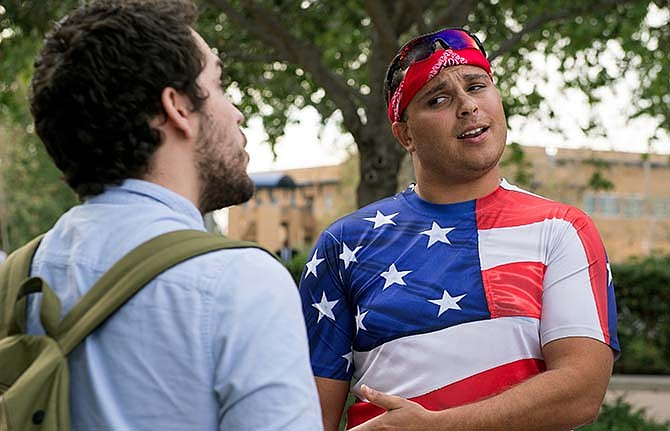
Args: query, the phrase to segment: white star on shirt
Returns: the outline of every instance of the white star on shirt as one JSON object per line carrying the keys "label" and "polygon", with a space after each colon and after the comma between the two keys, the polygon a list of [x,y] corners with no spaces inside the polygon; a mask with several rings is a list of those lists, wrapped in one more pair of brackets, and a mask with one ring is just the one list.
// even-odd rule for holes
{"label": "white star on shirt", "polygon": [[363,313],[360,312],[360,309],[358,305],[357,307],[357,315],[355,316],[356,326],[356,333],[358,333],[359,328],[367,331],[367,328],[363,325],[363,320],[368,312],[367,310]]}
{"label": "white star on shirt", "polygon": [[339,256],[340,259],[344,261],[345,268],[346,270],[351,262],[357,262],[355,254],[363,247],[358,245],[354,250],[349,249],[347,245],[343,241],[343,252]]}
{"label": "white star on shirt", "polygon": [[353,360],[353,354],[352,352],[348,352],[347,354],[340,356],[343,358],[347,361],[347,367],[346,372],[348,372]]}
{"label": "white star on shirt", "polygon": [[392,219],[400,213],[397,212],[386,216],[378,210],[375,217],[363,218],[367,221],[374,222],[373,230],[386,224],[397,225]]}
{"label": "white star on shirt", "polygon": [[443,242],[441,243],[452,244],[447,237],[448,233],[456,228],[451,227],[443,228],[433,221],[431,229],[421,232],[421,234],[429,236],[428,240],[427,249],[437,242]]}
{"label": "white star on shirt", "polygon": [[383,291],[384,290],[393,284],[406,285],[402,277],[406,276],[408,274],[413,271],[398,271],[395,266],[395,264],[391,264],[388,270],[380,274],[381,277],[385,278],[385,282],[383,287]]}
{"label": "white star on shirt", "polygon": [[441,299],[427,300],[430,302],[439,306],[438,317],[445,312],[450,309],[461,310],[461,308],[458,304],[458,302],[467,295],[465,294],[454,297],[451,296],[447,290],[444,290],[443,295]]}
{"label": "white star on shirt", "polygon": [[317,319],[317,324],[321,319],[324,315],[329,318],[335,322],[335,317],[332,311],[333,308],[340,300],[328,301],[324,290],[320,303],[316,303],[310,304],[319,311],[319,315]]}
{"label": "white star on shirt", "polygon": [[309,262],[306,263],[307,271],[305,275],[305,279],[311,274],[318,278],[317,271],[317,267],[324,259],[325,258],[318,259],[317,257],[318,249],[317,249]]}

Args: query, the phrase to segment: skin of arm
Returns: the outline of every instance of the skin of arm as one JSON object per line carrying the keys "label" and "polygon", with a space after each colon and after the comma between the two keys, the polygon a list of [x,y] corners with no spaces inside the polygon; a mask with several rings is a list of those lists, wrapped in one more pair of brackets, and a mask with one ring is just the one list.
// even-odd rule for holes
{"label": "skin of arm", "polygon": [[611,375],[613,363],[613,353],[609,346],[597,340],[583,337],[571,337],[553,341],[542,347],[547,370],[495,396],[474,403],[440,411],[428,411],[418,404],[400,397],[385,394],[363,386],[363,392],[370,402],[387,410],[387,412],[351,430],[358,431],[383,430],[473,430],[481,431],[506,429],[513,430],[568,430],[593,421],[597,416]]}
{"label": "skin of arm", "polygon": [[324,431],[338,431],[339,425],[350,387],[350,382],[348,381],[319,377],[315,377],[318,392],[320,400],[324,427]]}

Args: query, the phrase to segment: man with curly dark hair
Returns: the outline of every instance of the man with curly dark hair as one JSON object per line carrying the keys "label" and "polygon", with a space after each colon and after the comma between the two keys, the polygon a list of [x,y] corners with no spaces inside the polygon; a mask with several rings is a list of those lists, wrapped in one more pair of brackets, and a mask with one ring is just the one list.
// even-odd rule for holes
{"label": "man with curly dark hair", "polygon": [[[205,230],[202,213],[244,202],[252,196],[253,184],[247,173],[246,139],[241,130],[242,114],[231,104],[221,87],[222,63],[192,27],[197,11],[191,2],[172,0],[105,0],[82,6],[60,21],[48,36],[36,62],[30,101],[36,131],[69,185],[84,202],[68,211],[45,236],[31,265],[31,273],[43,277],[55,290],[63,305],[63,314],[123,255],[143,242],[162,233],[183,229]],[[261,430],[321,430],[320,410],[309,364],[305,329],[295,285],[287,271],[267,254],[257,249],[232,249],[210,253],[186,261],[156,277],[69,355],[71,411],[73,429],[167,430],[246,429]],[[28,306],[28,331],[43,333],[39,317],[39,299],[30,299]]]}

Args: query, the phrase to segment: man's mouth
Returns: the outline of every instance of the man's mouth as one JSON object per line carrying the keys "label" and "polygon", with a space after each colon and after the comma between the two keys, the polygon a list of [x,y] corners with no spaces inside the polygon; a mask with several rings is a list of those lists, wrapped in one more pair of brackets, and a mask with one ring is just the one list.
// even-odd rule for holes
{"label": "man's mouth", "polygon": [[464,139],[477,137],[485,132],[490,128],[488,127],[479,127],[467,131],[457,136],[458,139]]}

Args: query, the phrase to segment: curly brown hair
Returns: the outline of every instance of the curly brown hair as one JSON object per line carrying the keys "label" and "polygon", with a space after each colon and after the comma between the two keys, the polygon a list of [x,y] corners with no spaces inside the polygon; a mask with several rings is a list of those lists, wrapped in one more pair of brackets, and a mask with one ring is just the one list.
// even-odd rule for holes
{"label": "curly brown hair", "polygon": [[61,20],[47,37],[35,64],[30,103],[36,131],[54,162],[63,173],[66,181],[81,198],[101,193],[105,186],[119,184],[126,178],[138,177],[147,172],[150,158],[161,143],[160,132],[150,127],[150,120],[163,113],[161,94],[164,88],[172,87],[188,96],[195,111],[199,110],[207,96],[195,82],[204,67],[205,59],[193,36],[191,26],[198,14],[193,2],[182,0],[101,0],[79,8]]}

